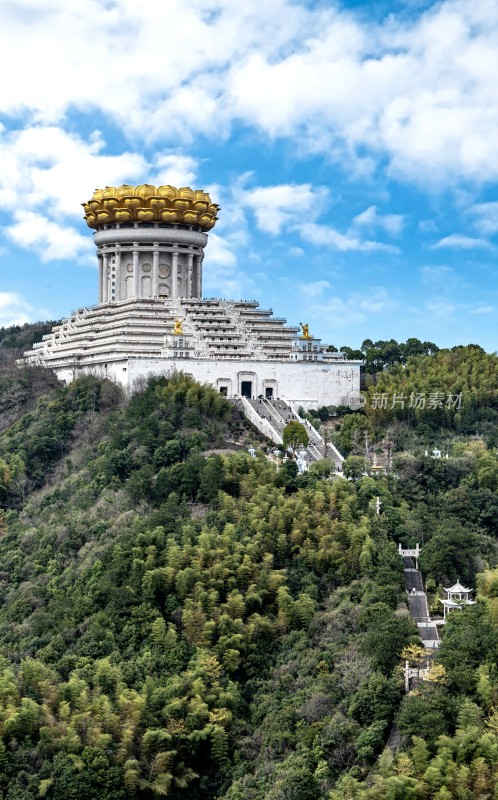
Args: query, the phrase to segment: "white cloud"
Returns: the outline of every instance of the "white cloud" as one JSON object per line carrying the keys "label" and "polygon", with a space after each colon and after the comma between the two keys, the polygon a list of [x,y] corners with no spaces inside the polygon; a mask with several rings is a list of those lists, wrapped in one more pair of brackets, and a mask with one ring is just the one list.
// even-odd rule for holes
{"label": "white cloud", "polygon": [[437,223],[432,219],[425,219],[427,220],[422,220],[418,222],[418,227],[421,233],[433,233],[437,232],[438,228]]}
{"label": "white cloud", "polygon": [[469,209],[469,213],[475,216],[474,224],[477,231],[483,236],[492,235],[498,232],[498,201],[476,204]]}
{"label": "white cloud", "polygon": [[358,227],[366,227],[370,229],[382,229],[387,233],[393,235],[397,235],[401,233],[404,225],[404,219],[403,215],[395,214],[379,214],[377,210],[377,206],[372,205],[353,219],[353,224]]}
{"label": "white cloud", "polygon": [[420,269],[422,284],[434,292],[443,293],[447,293],[456,289],[462,285],[462,278],[457,274],[453,268],[445,265],[437,265],[435,266],[425,266]]}
{"label": "white cloud", "polygon": [[331,284],[325,280],[319,280],[311,282],[298,284],[297,289],[299,295],[311,299],[321,297],[325,293],[327,289],[331,288]]}
{"label": "white cloud", "polygon": [[400,253],[399,247],[375,241],[363,241],[351,233],[343,234],[327,226],[311,222],[299,225],[299,231],[303,239],[317,246],[321,245],[342,251],[362,251],[366,252],[375,251],[381,251],[393,254]]}
{"label": "white cloud", "polygon": [[49,219],[41,214],[29,211],[20,211],[15,216],[15,222],[4,230],[10,240],[21,247],[32,249],[37,252],[42,262],[63,259],[76,259],[91,263],[95,260],[93,243],[90,237],[85,237],[73,228],[67,225],[63,226]]}
{"label": "white cloud", "polygon": [[290,250],[288,251],[289,255],[296,258],[300,258],[304,256],[306,252],[300,247],[294,246],[288,249]]}
{"label": "white cloud", "polygon": [[188,186],[195,182],[196,177],[197,163],[195,159],[189,156],[180,155],[168,153],[159,153],[155,156],[152,168],[148,174],[148,181],[154,185],[161,185],[170,184],[177,187]]}
{"label": "white cloud", "polygon": [[455,233],[441,239],[432,246],[432,249],[448,248],[468,250],[471,249],[494,249],[490,242],[484,239],[471,237]]}
{"label": "white cloud", "polygon": [[304,217],[314,219],[325,210],[328,196],[328,191],[323,187],[312,187],[309,183],[298,185],[277,185],[265,187],[260,187],[243,191],[240,200],[242,204],[250,208],[254,213],[259,229],[272,234],[279,234],[283,228],[293,224],[298,224]]}
{"label": "white cloud", "polygon": [[[190,142],[198,133],[219,139],[228,135],[234,121],[258,128],[266,137],[294,137],[299,151],[318,151],[344,164],[349,173],[365,174],[384,158],[391,173],[425,186],[467,180],[485,182],[498,178],[498,49],[498,6],[494,0],[447,0],[410,15],[390,15],[377,23],[350,11],[284,0],[235,3],[230,0],[214,0],[207,6],[198,0],[151,0],[147,3],[101,0],[22,0],[0,4],[0,66],[7,76],[15,63],[15,79],[3,82],[0,112],[7,118],[27,117],[42,125],[62,125],[69,112],[100,113],[118,125],[130,141]],[[19,40],[31,58],[19,58]]]}
{"label": "white cloud", "polygon": [[186,186],[195,179],[196,161],[192,157],[162,151],[156,154],[151,164],[140,154],[129,152],[113,155],[104,152],[105,143],[97,131],[86,141],[76,134],[67,132],[57,126],[40,126],[12,132],[0,128],[0,206],[15,219],[4,231],[19,246],[39,252],[43,261],[76,256],[93,251],[91,237],[84,237],[72,227],[76,219],[83,217],[82,203],[91,197],[95,188],[102,186],[103,181],[108,185],[119,185],[124,182],[156,181]]}
{"label": "white cloud", "polygon": [[396,303],[384,287],[374,287],[368,292],[360,293],[356,292],[344,297],[333,296],[325,297],[318,302],[311,302],[304,312],[308,314],[318,323],[325,328],[333,329],[346,328],[353,324],[363,322],[376,314],[381,314],[395,308]]}
{"label": "white cloud", "polygon": [[95,188],[101,186],[103,178],[110,185],[136,179],[143,180],[150,168],[143,156],[128,151],[114,156],[102,152],[105,144],[98,132],[87,141],[75,134],[69,133],[56,126],[40,126],[12,132],[0,131],[0,204],[7,210],[17,209],[21,206],[25,209],[41,209],[50,216],[67,216],[83,218],[81,203],[90,198]]}
{"label": "white cloud", "polygon": [[458,309],[458,305],[450,301],[441,300],[439,301],[426,301],[425,306],[426,310],[434,317],[446,317],[450,316]]}
{"label": "white cloud", "polygon": [[8,327],[12,325],[22,325],[32,320],[32,307],[20,294],[12,292],[0,292],[0,327]]}
{"label": "white cloud", "polygon": [[260,294],[260,289],[253,277],[239,267],[237,263],[238,249],[237,238],[233,239],[230,234],[225,237],[211,231],[207,248],[205,265],[203,271],[203,290],[205,296],[210,294],[226,298],[233,298],[254,297]]}
{"label": "white cloud", "polygon": [[233,267],[236,263],[236,257],[233,251],[230,247],[230,243],[218,234],[211,232],[209,236],[209,239],[207,251],[209,259],[209,263],[225,267]]}
{"label": "white cloud", "polygon": [[470,313],[480,315],[491,314],[495,314],[497,309],[493,306],[488,305],[486,306],[481,306],[474,308],[470,310]]}

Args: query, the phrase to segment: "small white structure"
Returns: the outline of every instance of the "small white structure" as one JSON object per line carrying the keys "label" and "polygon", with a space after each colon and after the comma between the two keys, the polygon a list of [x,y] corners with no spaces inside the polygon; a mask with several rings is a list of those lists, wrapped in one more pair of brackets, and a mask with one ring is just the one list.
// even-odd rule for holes
{"label": "small white structure", "polygon": [[298,474],[302,474],[308,470],[308,465],[306,459],[306,455],[307,455],[305,450],[300,450],[297,456],[296,461],[298,470]]}
{"label": "small white structure", "polygon": [[407,549],[402,548],[401,542],[398,546],[398,552],[401,557],[411,557],[415,558],[416,568],[418,570],[418,558],[420,554],[420,550],[419,543],[417,543],[415,548]]}
{"label": "small white structure", "polygon": [[470,599],[471,590],[462,586],[458,580],[451,588],[443,587],[448,596],[444,599],[440,599],[444,607],[444,621],[446,621],[447,613],[454,609],[460,610],[466,606],[475,604],[474,600]]}
{"label": "small white structure", "polygon": [[410,667],[408,659],[405,662],[404,674],[405,680],[405,690],[407,694],[410,690],[410,680],[415,678],[416,679],[423,680],[427,679],[430,672],[430,664],[428,660],[426,663],[426,668],[418,667]]}

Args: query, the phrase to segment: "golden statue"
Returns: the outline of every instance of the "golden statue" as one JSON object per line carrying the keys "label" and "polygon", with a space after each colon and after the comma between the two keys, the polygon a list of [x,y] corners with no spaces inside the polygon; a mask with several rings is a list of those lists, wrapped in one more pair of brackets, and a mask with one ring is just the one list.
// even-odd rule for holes
{"label": "golden statue", "polygon": [[302,337],[300,338],[306,339],[310,339],[312,338],[309,332],[309,324],[307,323],[304,324],[300,322],[300,326],[302,330]]}
{"label": "golden statue", "polygon": [[175,319],[174,324],[173,334],[176,335],[183,335],[182,321],[177,319]]}

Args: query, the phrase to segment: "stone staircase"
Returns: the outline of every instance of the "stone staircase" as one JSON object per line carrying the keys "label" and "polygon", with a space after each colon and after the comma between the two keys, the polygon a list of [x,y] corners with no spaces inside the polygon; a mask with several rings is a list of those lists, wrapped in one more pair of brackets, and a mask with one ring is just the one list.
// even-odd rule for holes
{"label": "stone staircase", "polygon": [[[308,433],[309,443],[305,450],[306,454],[305,461],[309,465],[324,458],[324,442],[318,433],[308,421],[301,418],[290,404],[281,399],[258,398],[254,399],[242,398],[239,406],[247,418],[258,430],[277,444],[282,444],[283,430],[290,421],[297,421],[304,425]],[[333,445],[328,445],[327,456],[333,460],[339,470],[342,466],[343,458]]]}

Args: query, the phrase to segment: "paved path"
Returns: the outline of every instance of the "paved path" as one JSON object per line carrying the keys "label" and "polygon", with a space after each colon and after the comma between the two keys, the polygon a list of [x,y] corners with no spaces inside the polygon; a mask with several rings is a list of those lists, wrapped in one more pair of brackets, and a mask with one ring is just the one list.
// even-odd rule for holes
{"label": "paved path", "polygon": [[[427,598],[423,588],[423,582],[421,573],[416,567],[414,557],[403,557],[405,585],[408,596],[408,601],[410,613],[416,624],[423,644],[426,648],[437,649],[440,641],[436,623],[431,620],[428,610]],[[398,727],[394,723],[386,744],[393,754],[398,750],[401,740],[401,735]]]}

